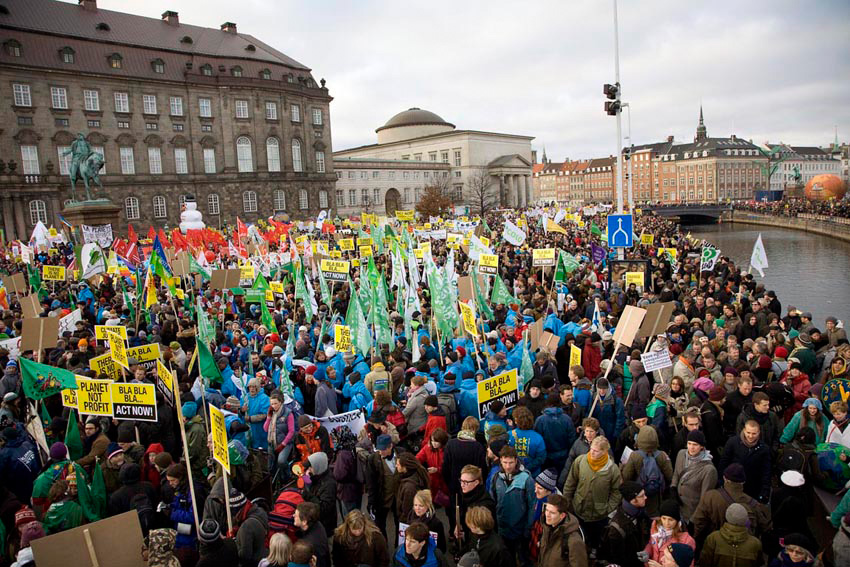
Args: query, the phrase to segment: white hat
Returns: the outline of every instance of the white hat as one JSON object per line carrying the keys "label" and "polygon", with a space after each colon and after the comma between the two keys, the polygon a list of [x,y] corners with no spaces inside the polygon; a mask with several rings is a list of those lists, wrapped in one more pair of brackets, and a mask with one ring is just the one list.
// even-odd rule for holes
{"label": "white hat", "polygon": [[800,472],[793,470],[788,470],[783,473],[780,477],[781,482],[787,486],[792,487],[799,487],[805,485],[805,477]]}

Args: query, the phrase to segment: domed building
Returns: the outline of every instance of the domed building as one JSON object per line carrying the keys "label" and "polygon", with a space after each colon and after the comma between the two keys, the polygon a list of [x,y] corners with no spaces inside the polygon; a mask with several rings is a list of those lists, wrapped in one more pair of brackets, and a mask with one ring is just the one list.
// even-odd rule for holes
{"label": "domed building", "polygon": [[456,206],[468,206],[470,215],[498,207],[523,207],[535,201],[532,192],[531,142],[534,138],[529,136],[470,130],[460,130],[436,113],[415,107],[397,113],[376,129],[377,143],[334,152],[334,167],[337,173],[336,210],[343,215],[367,212],[392,215],[399,209],[413,209],[427,186],[439,185],[450,194]]}

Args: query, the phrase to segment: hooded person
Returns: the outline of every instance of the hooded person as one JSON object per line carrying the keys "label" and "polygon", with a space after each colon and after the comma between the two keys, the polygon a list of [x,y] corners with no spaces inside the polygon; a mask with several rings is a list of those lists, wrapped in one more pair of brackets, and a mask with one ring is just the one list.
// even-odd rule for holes
{"label": "hooded person", "polygon": [[724,514],[724,522],[721,528],[708,535],[700,555],[700,565],[709,565],[721,567],[731,566],[740,567],[758,567],[762,565],[762,545],[760,540],[750,534],[747,528],[749,523],[749,517],[747,509],[741,504],[736,502],[729,505]]}
{"label": "hooded person", "polygon": [[[139,512],[140,521],[144,520],[144,514],[142,508],[152,516],[154,507],[158,501],[156,489],[148,482],[141,480],[141,467],[135,463],[124,463],[119,472],[120,488],[109,495],[107,513],[111,516],[123,513],[134,509]],[[149,525],[142,525],[142,529],[145,533],[153,526]]]}
{"label": "hooded person", "polygon": [[3,428],[2,435],[5,444],[0,449],[0,482],[7,487],[23,502],[29,502],[33,491],[33,484],[40,473],[41,467],[39,452],[34,444],[29,440],[29,436],[18,426]]}
{"label": "hooded person", "polygon": [[[646,500],[645,509],[647,514],[652,517],[656,516],[661,500],[662,494],[670,484],[673,474],[673,467],[668,455],[659,449],[658,435],[655,429],[651,427],[642,427],[638,433],[636,442],[637,450],[631,454],[622,469],[623,481],[640,481],[646,494]],[[648,471],[643,471],[644,467],[648,467]],[[651,461],[655,462],[654,467]]]}
{"label": "hooded person", "polygon": [[239,563],[238,549],[233,539],[223,537],[219,523],[211,518],[201,521],[198,538],[199,544],[199,560],[195,567],[231,567]]}
{"label": "hooded person", "polygon": [[305,500],[316,503],[320,510],[320,520],[327,533],[332,533],[337,524],[337,507],[336,503],[337,495],[337,486],[334,477],[329,470],[328,456],[323,452],[317,452],[311,454],[307,459],[309,465],[304,476],[306,486],[303,492]]}
{"label": "hooded person", "polygon": [[147,554],[148,558],[148,567],[180,567],[181,563],[175,554],[175,548],[177,536],[177,531],[173,529],[152,529],[148,538]]}
{"label": "hooded person", "polygon": [[[590,416],[596,418],[599,422],[609,442],[614,443],[622,431],[625,425],[625,414],[622,400],[615,394],[608,380],[604,377],[597,380],[596,387],[596,393],[591,404],[593,410]],[[595,401],[595,407],[592,405]]]}

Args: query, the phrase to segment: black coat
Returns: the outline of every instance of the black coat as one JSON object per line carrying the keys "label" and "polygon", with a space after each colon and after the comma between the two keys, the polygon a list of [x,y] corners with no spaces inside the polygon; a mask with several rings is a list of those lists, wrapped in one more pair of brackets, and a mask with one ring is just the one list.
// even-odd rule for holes
{"label": "black coat", "polygon": [[727,435],[735,434],[736,430],[736,422],[738,415],[742,413],[745,407],[751,404],[753,392],[751,391],[749,395],[744,396],[737,390],[727,395],[726,401],[723,406],[724,410],[724,430]]}
{"label": "black coat", "polygon": [[761,503],[768,502],[771,491],[771,475],[772,459],[770,449],[761,440],[752,448],[746,446],[743,442],[740,435],[735,435],[729,439],[725,446],[718,471],[720,477],[731,463],[740,463],[746,472],[746,481],[744,485],[744,492]]}
{"label": "black coat", "polygon": [[643,567],[643,563],[638,560],[637,553],[643,550],[649,540],[651,523],[649,517],[644,514],[634,517],[627,514],[621,504],[615,512],[604,532],[599,552],[602,557],[613,563],[626,567]]}
{"label": "black coat", "polygon": [[331,567],[330,549],[328,543],[328,536],[321,522],[317,522],[311,526],[307,531],[303,533],[299,539],[303,540],[312,545],[313,553],[316,557],[316,567]]}
{"label": "black coat", "polygon": [[474,440],[450,439],[445,447],[442,473],[451,493],[456,494],[460,493],[460,481],[461,469],[467,465],[474,465],[480,467],[484,475],[489,469],[486,460],[486,448],[480,443]]}
{"label": "black coat", "polygon": [[492,567],[515,567],[516,563],[513,556],[509,552],[502,539],[497,532],[494,530],[483,536],[478,536],[472,535],[472,540],[471,549],[475,549],[478,553],[481,561],[481,566]]}
{"label": "black coat", "polygon": [[326,533],[332,533],[337,524],[337,508],[336,503],[337,494],[336,482],[328,470],[320,475],[312,476],[310,485],[308,490],[305,490],[304,495],[305,500],[312,502],[318,505],[320,509],[320,521],[325,529]]}
{"label": "black coat", "polygon": [[196,564],[196,567],[232,567],[239,564],[239,557],[236,543],[234,539],[221,539],[213,545],[200,543],[200,558]]}
{"label": "black coat", "polygon": [[469,542],[469,538],[471,534],[466,523],[465,516],[469,508],[476,506],[483,506],[490,510],[495,522],[497,522],[497,517],[496,503],[487,491],[483,481],[470,492],[460,495],[459,502],[460,518],[462,526],[465,532],[466,541]]}
{"label": "black coat", "polygon": [[716,405],[707,399],[700,408],[702,420],[702,430],[705,434],[706,438],[706,447],[711,453],[715,459],[715,464],[719,455],[719,449],[723,447],[726,440],[726,436],[723,429],[723,420],[720,409]]}
{"label": "black coat", "polygon": [[123,485],[110,495],[108,503],[108,514],[111,516],[126,512],[135,509],[133,501],[136,496],[140,494],[146,495],[149,500],[149,505],[155,510],[158,500],[156,491],[152,485],[148,482],[140,480],[140,466],[131,462],[121,467],[118,478]]}

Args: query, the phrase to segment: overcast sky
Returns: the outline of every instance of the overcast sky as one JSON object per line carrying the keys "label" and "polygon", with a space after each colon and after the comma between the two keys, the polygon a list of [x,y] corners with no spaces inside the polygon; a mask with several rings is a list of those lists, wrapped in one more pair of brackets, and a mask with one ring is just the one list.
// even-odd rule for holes
{"label": "overcast sky", "polygon": [[[182,22],[217,28],[224,21],[236,22],[240,32],[251,34],[311,68],[316,79],[325,78],[331,95],[333,145],[336,150],[375,142],[375,129],[397,112],[415,106],[430,110],[461,128],[535,136],[533,147],[545,150],[552,161],[602,156],[616,152],[615,119],[604,114],[602,84],[614,81],[613,10],[610,0],[493,1],[311,0],[98,0],[99,7],[158,18],[165,9],[178,11]],[[850,5],[848,1],[720,0],[702,3],[673,0],[620,0],[619,7],[621,81],[625,100],[633,106],[632,127],[634,144],[654,142],[672,134],[680,141],[692,141],[701,102],[709,136],[737,135],[760,143],[781,141],[798,145],[823,145],[833,140],[835,125],[841,140],[850,140]]]}

